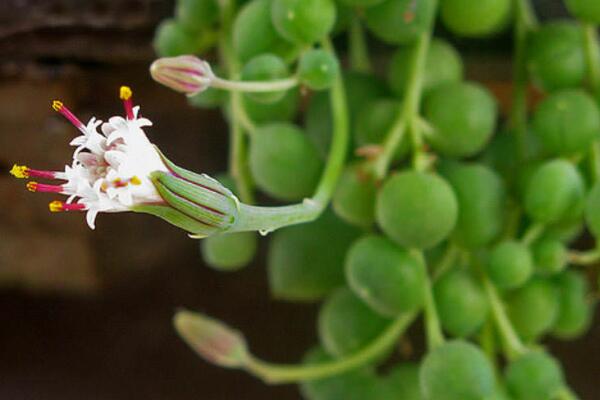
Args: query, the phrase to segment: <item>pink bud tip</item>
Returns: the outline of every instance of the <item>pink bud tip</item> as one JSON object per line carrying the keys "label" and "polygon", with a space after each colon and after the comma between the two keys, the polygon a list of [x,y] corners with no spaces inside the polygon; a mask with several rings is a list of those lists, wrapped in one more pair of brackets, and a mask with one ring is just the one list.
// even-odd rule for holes
{"label": "pink bud tip", "polygon": [[207,361],[222,367],[233,368],[242,367],[248,358],[247,350],[245,341],[242,335],[220,321],[216,320],[205,315],[184,310],[176,313],[173,322],[178,333],[187,343],[191,348]]}
{"label": "pink bud tip", "polygon": [[155,60],[150,67],[151,74],[154,80],[176,91],[190,95],[198,93],[205,90],[211,85],[214,75],[210,66],[207,62],[190,55],[184,55],[175,57],[166,57]]}

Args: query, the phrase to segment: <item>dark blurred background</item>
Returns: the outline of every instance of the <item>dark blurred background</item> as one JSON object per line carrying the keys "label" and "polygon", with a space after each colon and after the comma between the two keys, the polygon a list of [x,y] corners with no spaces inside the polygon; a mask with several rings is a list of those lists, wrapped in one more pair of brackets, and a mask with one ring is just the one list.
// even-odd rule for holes
{"label": "dark blurred background", "polygon": [[[264,265],[264,246],[254,264],[239,273],[217,273],[203,265],[199,257],[198,242],[155,218],[130,214],[100,215],[96,231],[90,231],[79,213],[51,214],[47,212],[48,195],[27,193],[22,183],[0,173],[0,399],[174,399],[299,399],[294,386],[269,387],[243,373],[215,368],[198,359],[175,335],[170,320],[177,306],[200,310],[223,319],[245,332],[254,352],[274,361],[296,361],[316,339],[314,324],[316,306],[273,302],[269,297]],[[213,174],[226,168],[226,127],[218,112],[190,108],[184,98],[152,82],[146,69],[154,56],[151,43],[156,24],[173,13],[173,2],[153,0],[0,0],[0,170],[7,172],[14,162],[44,169],[60,168],[70,158],[71,148],[65,145],[76,132],[49,108],[51,99],[61,98],[85,121],[92,115],[103,118],[123,113],[117,90],[120,84],[130,84],[142,112],[156,124],[148,132],[152,140],[182,166]],[[598,322],[586,337],[573,343],[549,343],[564,362],[569,380],[584,399],[597,399],[597,380],[600,375],[600,326]],[[458,46],[467,52],[470,78],[486,81],[502,99],[510,92],[510,35],[484,42],[458,42]],[[559,0],[545,0],[537,2],[538,13],[546,19],[563,13]]]}

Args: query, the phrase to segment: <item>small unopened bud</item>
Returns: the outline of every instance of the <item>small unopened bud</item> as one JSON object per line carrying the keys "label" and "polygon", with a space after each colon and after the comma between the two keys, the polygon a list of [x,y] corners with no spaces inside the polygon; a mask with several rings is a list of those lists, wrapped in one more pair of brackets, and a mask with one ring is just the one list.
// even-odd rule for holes
{"label": "small unopened bud", "polygon": [[174,317],[173,322],[178,333],[187,344],[197,353],[207,361],[222,367],[231,368],[238,368],[244,366],[248,358],[247,346],[242,334],[219,321],[204,315],[187,311],[178,311]]}
{"label": "small unopened bud", "polygon": [[150,72],[154,80],[176,91],[190,95],[194,95],[207,89],[215,78],[214,74],[209,63],[194,56],[190,55],[183,55],[181,56],[160,58],[154,61],[150,68]]}

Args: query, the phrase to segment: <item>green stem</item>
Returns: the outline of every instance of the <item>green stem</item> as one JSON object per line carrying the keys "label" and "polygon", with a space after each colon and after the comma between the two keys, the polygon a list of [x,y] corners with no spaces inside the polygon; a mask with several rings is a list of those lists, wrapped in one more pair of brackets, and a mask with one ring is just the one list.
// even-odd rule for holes
{"label": "green stem", "polygon": [[494,365],[496,365],[496,345],[494,329],[493,322],[488,319],[482,328],[479,336],[479,340],[480,346],[492,363]]}
{"label": "green stem", "polygon": [[[230,228],[229,232],[242,231],[258,231],[267,233],[284,226],[311,221],[318,217],[329,203],[345,161],[349,127],[345,93],[342,79],[339,75],[330,91],[330,95],[333,119],[333,126],[332,143],[326,165],[313,197],[306,199],[301,203],[287,206],[275,207],[256,207],[240,204],[240,215],[238,221]],[[324,41],[323,47],[333,52],[333,48],[329,41]]]}
{"label": "green stem", "polygon": [[537,223],[535,223],[530,226],[525,233],[521,239],[521,243],[528,246],[530,245],[538,239],[543,233],[545,229],[545,225]]}
{"label": "green stem", "polygon": [[375,175],[377,179],[383,179],[387,173],[394,154],[405,134],[407,129],[411,128],[411,136],[413,148],[413,154],[414,160],[419,160],[423,151],[422,144],[423,140],[418,127],[418,113],[421,100],[423,75],[425,68],[426,57],[431,39],[431,31],[426,31],[420,35],[412,54],[408,81],[409,85],[398,114],[389,131],[383,144],[382,152],[375,162],[374,169]]}
{"label": "green stem", "polygon": [[555,400],[579,400],[579,397],[569,388],[565,386],[554,396]]}
{"label": "green stem", "polygon": [[508,354],[507,355],[511,360],[526,352],[526,348],[520,340],[509,319],[504,306],[496,289],[487,277],[483,276],[483,280],[484,288],[489,302],[491,306],[492,314],[497,327],[503,341]]}
{"label": "green stem", "polygon": [[515,55],[513,71],[514,77],[514,82],[513,99],[510,120],[510,124],[514,130],[517,137],[517,146],[518,154],[521,159],[525,157],[526,149],[525,139],[527,131],[527,88],[529,80],[526,63],[526,46],[527,36],[530,30],[534,29],[537,23],[534,13],[528,0],[514,0],[515,17],[514,38],[515,39],[514,50]]}
{"label": "green stem", "polygon": [[[582,23],[585,34],[585,38],[586,60],[588,68],[588,75],[589,83],[592,93],[596,96],[600,94],[600,48],[596,25],[589,23]],[[600,181],[600,141],[596,140],[592,145],[589,156],[589,165],[592,178],[594,182]]]}
{"label": "green stem", "polygon": [[245,369],[250,373],[262,379],[268,383],[274,384],[291,383],[325,378],[337,375],[365,365],[375,360],[393,346],[417,316],[412,313],[410,314],[404,314],[395,319],[375,340],[361,350],[354,354],[334,361],[320,364],[310,365],[283,365],[271,364],[251,356],[245,364]]}
{"label": "green stem", "polygon": [[211,81],[211,87],[236,92],[261,92],[282,91],[290,89],[298,85],[299,81],[296,77],[292,77],[284,79],[267,81],[244,81],[223,79],[215,76]]}
{"label": "green stem", "polygon": [[580,252],[573,250],[569,251],[568,255],[568,259],[569,263],[579,265],[589,265],[598,263],[600,260],[600,249],[595,249],[584,252]]}
{"label": "green stem", "polygon": [[585,34],[585,49],[588,72],[589,83],[593,93],[597,95],[600,90],[600,49],[598,41],[597,26],[590,23],[583,23],[583,27]]}
{"label": "green stem", "polygon": [[351,68],[356,71],[367,73],[371,71],[371,65],[363,27],[358,15],[353,15],[350,26],[349,33],[349,55]]}
{"label": "green stem", "polygon": [[231,100],[232,114],[235,115],[241,125],[246,132],[251,136],[255,132],[257,128],[254,122],[247,113],[244,107],[242,99],[242,95],[238,93],[231,93]]}
{"label": "green stem", "polygon": [[[247,143],[240,120],[240,107],[241,101],[239,93],[233,92],[230,97],[231,116],[230,131],[230,140],[229,171],[235,181],[241,200],[247,203],[254,203],[253,186],[252,179],[249,170],[247,156]],[[237,77],[240,67],[232,48],[230,32],[231,23],[234,11],[234,4],[230,1],[224,1],[221,9],[223,32],[219,45],[219,52],[222,60],[230,77]]]}
{"label": "green stem", "polygon": [[447,245],[444,253],[441,259],[435,266],[432,271],[433,276],[433,280],[435,281],[444,275],[447,271],[453,267],[457,259],[460,254],[460,249],[453,241],[449,241]]}
{"label": "green stem", "polygon": [[[431,280],[426,271],[425,290],[424,309],[427,344],[428,349],[431,350],[443,344],[445,340],[441,327],[433,293]],[[424,269],[426,269],[426,263],[425,258],[421,250],[414,249],[410,251],[421,263]]]}

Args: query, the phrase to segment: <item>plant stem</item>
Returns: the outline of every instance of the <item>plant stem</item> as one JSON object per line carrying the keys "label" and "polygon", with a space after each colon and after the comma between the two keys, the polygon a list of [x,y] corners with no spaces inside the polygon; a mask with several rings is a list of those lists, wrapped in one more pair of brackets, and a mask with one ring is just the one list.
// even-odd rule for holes
{"label": "plant stem", "polygon": [[432,284],[427,271],[425,258],[421,250],[413,249],[411,253],[422,265],[425,270],[426,277],[424,290],[425,290],[424,307],[425,325],[428,350],[431,350],[443,344],[445,340],[441,327],[432,290]]}
{"label": "plant stem", "polygon": [[589,265],[598,263],[600,260],[600,249],[595,249],[584,252],[580,252],[573,250],[569,251],[568,256],[568,261],[573,264],[580,265]]}
{"label": "plant stem", "polygon": [[579,400],[578,396],[569,388],[565,386],[557,393],[556,392],[555,399],[558,400]]}
{"label": "plant stem", "polygon": [[[333,119],[333,127],[332,142],[326,165],[313,197],[306,199],[301,203],[287,206],[275,207],[256,207],[240,204],[240,215],[238,221],[230,228],[229,232],[244,231],[259,231],[263,233],[267,233],[284,226],[311,221],[318,217],[327,205],[333,194],[334,189],[345,162],[346,150],[348,143],[348,116],[345,93],[342,79],[339,75],[330,91],[330,95]],[[333,53],[333,48],[329,42],[325,41],[322,46]]]}
{"label": "plant stem", "polygon": [[528,32],[536,27],[537,23],[534,13],[528,0],[514,0],[515,18],[516,20],[514,30],[514,50],[515,56],[513,69],[514,81],[513,99],[510,120],[510,124],[515,131],[517,139],[517,149],[519,158],[523,159],[525,157],[526,149],[525,137],[527,132],[527,88],[529,80],[526,63],[526,41]]}
{"label": "plant stem", "polygon": [[484,288],[489,302],[491,306],[492,314],[497,327],[503,341],[508,354],[507,355],[511,360],[526,352],[526,348],[521,341],[515,331],[508,317],[504,306],[498,294],[496,289],[487,277],[483,276],[483,280]]}
{"label": "plant stem", "polygon": [[398,114],[389,131],[383,144],[383,148],[382,152],[375,162],[374,169],[376,179],[383,179],[387,173],[392,159],[395,152],[406,132],[410,128],[413,150],[413,159],[418,161],[421,157],[422,150],[422,138],[418,126],[418,113],[421,100],[423,75],[427,55],[431,38],[431,31],[425,31],[419,37],[413,51],[411,61],[408,81],[409,85]]}
{"label": "plant stem", "polygon": [[435,281],[444,275],[449,269],[453,267],[460,253],[460,249],[453,241],[449,241],[447,245],[444,253],[441,259],[435,266],[432,270],[433,280]]}
{"label": "plant stem", "polygon": [[528,246],[537,240],[543,233],[545,229],[545,225],[537,223],[533,223],[527,230],[521,239],[521,243]]}
{"label": "plant stem", "polygon": [[[588,68],[588,76],[590,88],[593,95],[596,96],[600,95],[600,48],[597,31],[597,26],[590,23],[582,23],[585,34],[585,46],[586,60]],[[600,180],[600,141],[596,140],[592,145],[589,156],[589,167],[593,181],[596,182]]]}
{"label": "plant stem", "polygon": [[494,335],[494,327],[492,321],[488,319],[483,326],[479,335],[479,342],[480,346],[485,353],[488,357],[494,366],[496,365],[496,343]]}
{"label": "plant stem", "polygon": [[267,81],[250,81],[230,80],[214,77],[211,81],[211,87],[236,92],[263,92],[282,91],[290,89],[298,85],[299,83],[297,77],[292,77],[284,79]]}
{"label": "plant stem", "polygon": [[240,93],[235,93],[231,93],[231,102],[232,114],[235,115],[241,125],[246,132],[251,136],[257,129],[256,125],[249,116],[244,108],[242,96]]}
{"label": "plant stem", "polygon": [[404,314],[395,319],[375,340],[361,350],[354,354],[334,361],[320,364],[310,365],[283,365],[271,364],[251,356],[245,365],[245,369],[250,373],[260,378],[268,383],[275,384],[289,383],[319,379],[330,377],[352,370],[367,364],[375,360],[383,353],[393,346],[394,344],[410,325],[417,315],[411,312],[410,314]]}
{"label": "plant stem", "polygon": [[[240,109],[241,103],[240,94],[233,92],[230,97],[231,116],[230,129],[230,143],[229,166],[229,172],[235,181],[241,200],[247,203],[254,203],[253,186],[252,179],[249,170],[247,158],[247,142],[240,121]],[[231,0],[226,0],[221,3],[222,35],[219,44],[219,51],[222,61],[225,65],[227,72],[230,77],[237,77],[239,70],[239,66],[232,48],[230,31],[234,10],[234,6]]]}
{"label": "plant stem", "polygon": [[589,83],[593,93],[597,95],[600,90],[600,48],[598,43],[597,26],[590,23],[582,23],[585,34],[585,51],[588,70],[588,75]]}
{"label": "plant stem", "polygon": [[356,71],[366,73],[371,71],[371,65],[363,27],[359,17],[355,14],[351,19],[349,31],[349,55],[351,68]]}

